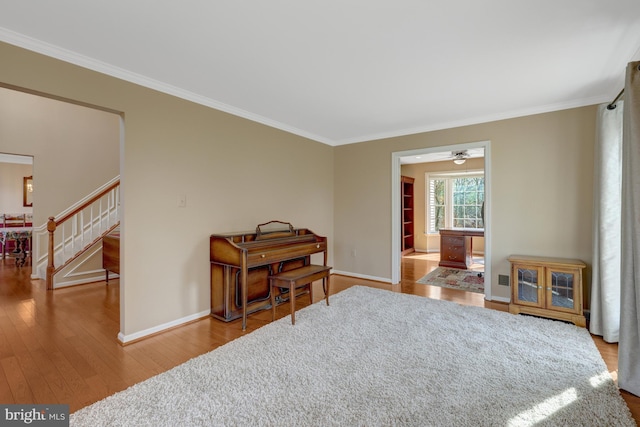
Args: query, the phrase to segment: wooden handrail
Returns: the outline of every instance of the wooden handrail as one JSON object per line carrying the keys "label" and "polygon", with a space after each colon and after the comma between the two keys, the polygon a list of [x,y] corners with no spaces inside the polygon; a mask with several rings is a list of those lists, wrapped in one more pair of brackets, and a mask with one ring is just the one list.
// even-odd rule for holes
{"label": "wooden handrail", "polygon": [[55,238],[55,232],[58,226],[72,218],[80,212],[99,200],[121,184],[119,180],[104,188],[100,192],[84,202],[79,206],[57,219],[54,217],[49,217],[47,222],[48,240],[48,254],[46,274],[46,284],[47,290],[53,290],[53,276],[63,268],[78,257],[114,229],[119,225],[119,221],[101,233],[101,235],[95,239],[67,260],[61,266],[56,267],[54,258],[55,254],[54,242]]}
{"label": "wooden handrail", "polygon": [[[119,180],[110,185],[104,189],[98,194],[89,199],[80,206],[77,207],[70,212],[64,215],[56,220],[52,217],[49,217],[49,221],[54,220],[56,227],[66,221],[73,216],[93,203],[98,200],[110,191],[115,188],[119,186],[120,183]],[[49,228],[49,222],[47,227]]]}

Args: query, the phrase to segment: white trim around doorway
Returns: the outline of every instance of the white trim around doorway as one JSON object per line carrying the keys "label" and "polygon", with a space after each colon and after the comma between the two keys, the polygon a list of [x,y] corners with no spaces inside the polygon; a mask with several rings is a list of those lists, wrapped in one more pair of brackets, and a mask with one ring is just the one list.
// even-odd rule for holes
{"label": "white trim around doorway", "polygon": [[405,151],[392,152],[391,177],[392,183],[391,202],[391,273],[391,284],[400,284],[400,269],[401,261],[400,238],[401,227],[400,220],[400,177],[401,173],[400,158],[407,156],[416,156],[444,152],[459,151],[467,149],[484,148],[485,203],[485,274],[485,280],[489,282],[489,286],[485,286],[485,300],[492,300],[491,283],[492,283],[491,266],[491,160],[490,141],[480,141],[468,143],[424,148]]}

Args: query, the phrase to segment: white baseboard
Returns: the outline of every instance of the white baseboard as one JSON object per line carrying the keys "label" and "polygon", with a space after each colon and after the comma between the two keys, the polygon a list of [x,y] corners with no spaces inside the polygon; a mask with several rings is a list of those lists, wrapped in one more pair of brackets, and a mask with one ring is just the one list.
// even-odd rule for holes
{"label": "white baseboard", "polygon": [[211,314],[209,309],[201,312],[191,315],[147,329],[131,334],[126,335],[121,332],[118,333],[118,339],[120,343],[124,344],[141,339],[146,337],[187,323],[204,318]]}
{"label": "white baseboard", "polygon": [[64,281],[63,283],[55,283],[55,278],[54,280],[53,289],[61,289],[67,287],[93,283],[105,280],[105,273],[99,273],[101,274],[88,275],[81,278],[80,279]]}
{"label": "white baseboard", "polygon": [[336,270],[332,270],[332,274],[336,274],[340,275],[353,277],[370,280],[388,283],[391,283],[391,280],[388,278],[384,278],[372,276],[364,275],[356,273],[349,272]]}

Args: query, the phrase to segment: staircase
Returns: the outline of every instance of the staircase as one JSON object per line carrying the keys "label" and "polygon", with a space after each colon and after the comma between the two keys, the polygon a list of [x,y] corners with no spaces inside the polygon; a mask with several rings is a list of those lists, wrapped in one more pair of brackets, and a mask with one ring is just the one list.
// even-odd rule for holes
{"label": "staircase", "polygon": [[116,177],[104,186],[55,217],[50,217],[46,226],[34,231],[34,250],[33,257],[35,276],[46,277],[47,290],[55,288],[100,280],[105,276],[98,259],[100,254],[102,238],[120,224],[120,179]]}

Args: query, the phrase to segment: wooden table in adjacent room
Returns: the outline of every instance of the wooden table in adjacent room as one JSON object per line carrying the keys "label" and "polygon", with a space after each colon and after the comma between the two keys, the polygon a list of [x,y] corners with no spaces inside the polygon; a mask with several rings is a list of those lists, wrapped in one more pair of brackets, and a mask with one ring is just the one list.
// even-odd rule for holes
{"label": "wooden table in adjacent room", "polygon": [[455,228],[439,229],[440,237],[440,259],[439,266],[446,267],[464,269],[468,269],[472,263],[472,237],[484,237],[484,229]]}
{"label": "wooden table in adjacent room", "polygon": [[105,276],[107,285],[109,281],[109,271],[120,275],[120,233],[118,228],[112,232],[105,236],[104,235],[103,241],[102,254],[103,268],[105,271]]}

